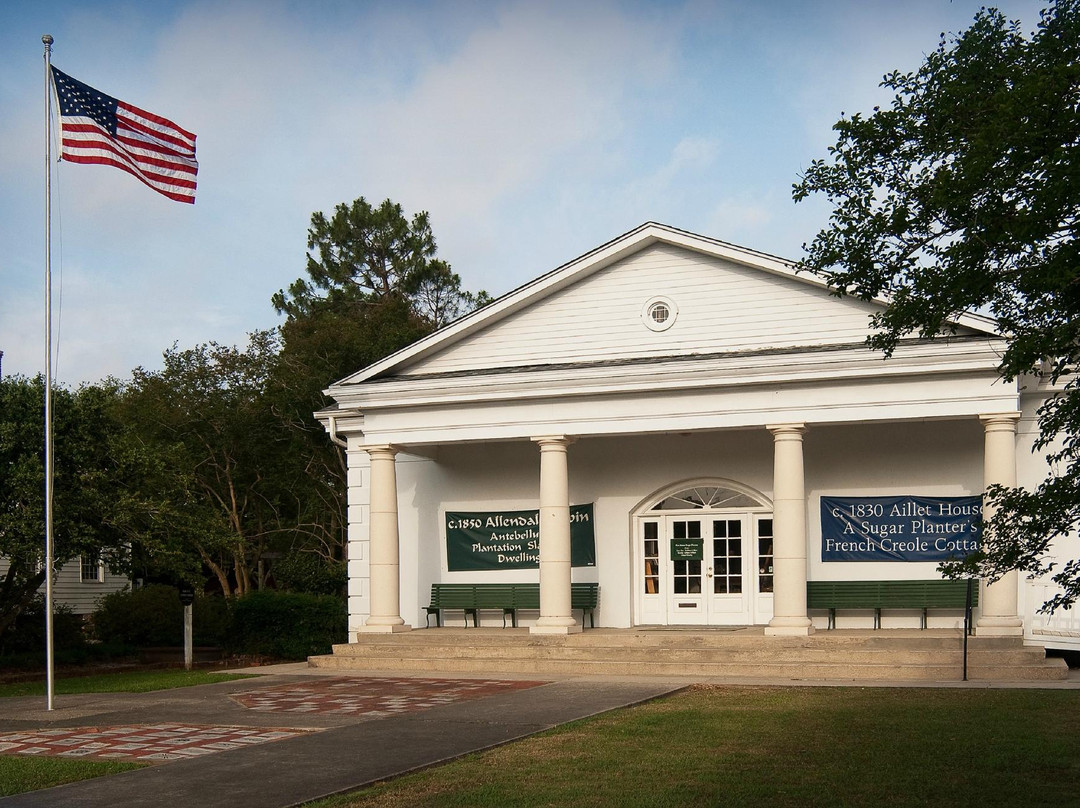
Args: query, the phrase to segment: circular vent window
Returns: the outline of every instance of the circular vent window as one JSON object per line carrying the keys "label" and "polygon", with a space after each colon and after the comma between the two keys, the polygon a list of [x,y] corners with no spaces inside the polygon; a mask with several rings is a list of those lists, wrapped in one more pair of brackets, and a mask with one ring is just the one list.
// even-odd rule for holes
{"label": "circular vent window", "polygon": [[666,297],[658,296],[647,301],[642,310],[642,319],[645,325],[650,329],[657,332],[669,329],[674,323],[678,314],[678,309],[674,302]]}

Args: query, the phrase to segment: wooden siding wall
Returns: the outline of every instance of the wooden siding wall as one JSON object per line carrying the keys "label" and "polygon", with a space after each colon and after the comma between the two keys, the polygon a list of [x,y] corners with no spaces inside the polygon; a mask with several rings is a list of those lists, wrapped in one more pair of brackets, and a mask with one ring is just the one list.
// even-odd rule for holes
{"label": "wooden siding wall", "polygon": [[[856,301],[835,299],[825,291],[794,279],[777,276],[669,245],[654,245],[597,273],[411,367],[407,374],[470,370],[486,368],[815,345],[858,343],[866,337],[871,306]],[[653,332],[641,322],[644,303],[659,294],[671,298],[679,309],[675,325],[663,332]]]}
{"label": "wooden siding wall", "polygon": [[[80,559],[76,557],[63,566],[58,572],[53,583],[54,603],[70,607],[75,614],[91,614],[96,608],[98,599],[110,593],[122,590],[130,586],[130,582],[125,576],[113,574],[106,565],[103,582],[82,582],[80,578]],[[0,576],[7,572],[8,565],[4,559],[0,557]],[[38,593],[44,598],[45,589],[43,584]]]}

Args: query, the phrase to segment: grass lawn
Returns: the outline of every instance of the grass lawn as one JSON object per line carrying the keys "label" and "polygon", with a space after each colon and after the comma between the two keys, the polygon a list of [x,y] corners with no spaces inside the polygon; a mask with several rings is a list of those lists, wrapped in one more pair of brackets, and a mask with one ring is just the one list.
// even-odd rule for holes
{"label": "grass lawn", "polygon": [[80,780],[141,768],[148,764],[105,760],[94,760],[47,757],[0,756],[0,796],[7,796],[46,788]]}
{"label": "grass lawn", "polygon": [[636,707],[596,717],[349,795],[313,803],[309,808],[460,806],[649,806],[937,806],[942,805],[1025,806],[1077,804],[1080,793],[1080,691],[929,689],[718,687],[696,689]]}
{"label": "grass lawn", "polygon": [[[54,683],[54,695],[105,692],[126,692],[137,693],[206,684],[250,677],[250,675],[212,671],[186,670],[178,668],[135,671],[56,679]],[[26,682],[9,683],[0,685],[0,697],[45,695],[44,673],[41,680]]]}

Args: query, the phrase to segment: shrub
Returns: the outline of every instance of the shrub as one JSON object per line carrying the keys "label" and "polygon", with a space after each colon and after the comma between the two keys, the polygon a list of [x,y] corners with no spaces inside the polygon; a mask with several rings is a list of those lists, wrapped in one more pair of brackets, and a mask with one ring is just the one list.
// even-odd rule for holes
{"label": "shrub", "polygon": [[[39,652],[44,660],[45,638],[45,604],[43,596],[34,598],[18,616],[12,626],[0,636],[0,655],[33,654]],[[58,653],[62,650],[68,653],[77,654],[86,647],[83,619],[78,615],[73,614],[69,606],[54,603],[53,614],[53,649]]]}
{"label": "shrub", "polygon": [[330,653],[332,643],[345,641],[347,633],[347,617],[344,599],[338,597],[262,590],[250,593],[236,600],[233,606],[231,645],[234,652],[268,656],[284,659],[305,659],[308,655]]}
{"label": "shrub", "polygon": [[293,552],[273,562],[272,571],[276,585],[281,590],[319,595],[341,595],[346,591],[347,581],[346,564],[342,561],[332,561],[312,552]]}
{"label": "shrub", "polygon": [[[103,642],[124,644],[140,647],[165,646],[179,646],[183,644],[183,607],[176,587],[164,584],[151,584],[136,590],[127,590],[110,594],[102,598],[93,616],[94,635]],[[219,645],[224,641],[228,628],[228,608],[223,598],[211,596],[196,597],[193,607],[193,640],[195,645]]]}

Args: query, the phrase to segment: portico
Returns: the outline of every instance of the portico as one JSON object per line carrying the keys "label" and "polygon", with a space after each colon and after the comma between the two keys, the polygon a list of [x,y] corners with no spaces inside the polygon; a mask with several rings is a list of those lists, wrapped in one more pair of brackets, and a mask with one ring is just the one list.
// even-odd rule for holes
{"label": "portico", "polygon": [[[807,580],[935,578],[936,562],[879,556],[868,560],[833,559],[822,553],[821,497],[977,497],[988,485],[1015,483],[1017,430],[1023,418],[1019,389],[996,378],[997,337],[989,320],[963,317],[950,340],[902,343],[887,362],[862,344],[867,318],[877,304],[831,298],[823,285],[776,258],[651,223],[566,265],[401,352],[329,388],[337,406],[320,416],[348,446],[350,627],[356,633],[401,633],[419,625],[431,583],[540,582],[540,609],[523,620],[532,635],[566,636],[582,631],[570,605],[570,582],[598,582],[600,626],[755,625],[769,638],[805,637],[825,628],[827,616],[807,610]],[[536,513],[536,564],[518,565],[532,550],[503,554],[512,561],[464,572],[448,551],[447,514]],[[1023,632],[1018,579],[1009,576],[985,588],[976,618],[980,636],[1017,636]],[[570,508],[591,505],[595,562],[575,566],[572,552]],[[891,626],[918,628],[920,615],[901,611],[886,616]],[[931,626],[956,628],[961,613],[932,613]],[[842,615],[843,626],[870,628],[872,614]],[[525,528],[499,537],[527,542]]]}

